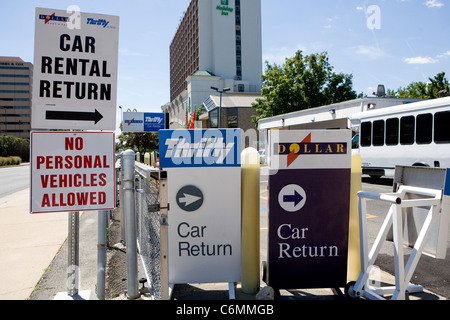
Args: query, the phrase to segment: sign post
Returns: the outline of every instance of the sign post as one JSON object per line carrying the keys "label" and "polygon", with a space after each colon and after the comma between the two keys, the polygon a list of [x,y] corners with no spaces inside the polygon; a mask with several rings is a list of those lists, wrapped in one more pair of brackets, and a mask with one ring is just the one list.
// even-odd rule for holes
{"label": "sign post", "polygon": [[80,216],[78,211],[74,212],[69,212],[69,225],[68,248],[68,264],[67,275],[68,279],[67,284],[67,291],[68,295],[73,296],[78,295],[79,292],[78,287],[79,289],[79,220]]}
{"label": "sign post", "polygon": [[118,52],[119,17],[77,12],[71,14],[66,11],[40,8],[36,8],[35,39],[33,86],[33,100],[32,129],[116,130],[116,106],[117,86]]}
{"label": "sign post", "polygon": [[265,283],[277,289],[338,288],[346,285],[347,271],[351,154],[351,132],[347,130],[317,130],[313,131],[294,130],[290,131],[271,131],[269,136],[271,160],[269,167],[269,239]]}
{"label": "sign post", "polygon": [[240,151],[241,133],[239,129],[214,130],[160,130],[160,167],[167,171],[169,180],[168,194],[170,206],[169,223],[169,284],[229,282],[229,289],[235,288],[231,284],[241,280],[241,184]]}
{"label": "sign post", "polygon": [[118,58],[119,17],[79,12],[77,6],[72,6],[66,11],[41,8],[36,8],[35,19],[35,35],[32,114],[31,127],[35,129],[97,130],[97,132],[31,132],[31,186],[30,213],[57,212],[69,212],[68,296],[78,295],[78,255],[79,211],[96,210],[111,210],[115,208],[115,188],[114,149],[114,132],[98,132],[102,130],[116,131],[116,109]]}

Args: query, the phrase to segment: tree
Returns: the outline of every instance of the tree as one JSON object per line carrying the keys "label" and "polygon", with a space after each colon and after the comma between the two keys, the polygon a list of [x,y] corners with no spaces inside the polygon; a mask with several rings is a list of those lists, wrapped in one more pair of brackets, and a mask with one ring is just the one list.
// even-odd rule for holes
{"label": "tree", "polygon": [[440,97],[440,91],[445,91],[449,92],[449,83],[445,76],[445,71],[437,74],[434,78],[429,78],[429,83],[419,82],[413,82],[404,88],[400,87],[397,91],[397,96],[400,98],[406,98],[429,99],[434,99]]}
{"label": "tree", "polygon": [[399,88],[397,91],[397,96],[400,98],[406,98],[423,99],[427,99],[429,98],[427,90],[427,86],[425,83],[421,82],[413,82],[404,88]]}
{"label": "tree", "polygon": [[136,151],[144,152],[148,152],[157,151],[159,147],[159,139],[157,133],[152,133],[146,132],[148,133],[123,133],[118,137],[120,145],[122,149],[126,149],[130,148]]}
{"label": "tree", "polygon": [[352,90],[352,75],[333,72],[333,67],[329,64],[327,52],[303,56],[302,51],[297,51],[294,57],[286,59],[284,65],[280,66],[276,64],[271,65],[266,60],[266,67],[265,74],[262,75],[262,93],[263,99],[258,99],[252,106],[257,109],[259,116],[253,118],[255,124],[260,119],[286,113],[312,108],[343,101],[351,100],[356,98],[356,92]]}
{"label": "tree", "polygon": [[428,85],[428,93],[431,99],[432,98],[439,98],[440,96],[439,92],[441,91],[445,91],[449,92],[449,83],[445,76],[445,72],[442,72],[437,74],[434,78],[429,78],[430,83]]}
{"label": "tree", "polygon": [[29,162],[30,147],[30,143],[29,139],[20,138],[13,136],[2,135],[0,138],[0,157],[19,156],[23,162]]}

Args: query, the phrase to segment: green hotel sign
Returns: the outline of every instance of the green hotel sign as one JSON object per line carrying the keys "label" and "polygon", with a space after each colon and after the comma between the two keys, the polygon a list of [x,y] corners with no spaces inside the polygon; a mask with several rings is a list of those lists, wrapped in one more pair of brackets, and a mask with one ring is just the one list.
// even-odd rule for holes
{"label": "green hotel sign", "polygon": [[234,9],[229,7],[229,0],[221,0],[221,5],[217,5],[216,10],[222,11],[221,12],[221,14],[226,16],[233,12]]}

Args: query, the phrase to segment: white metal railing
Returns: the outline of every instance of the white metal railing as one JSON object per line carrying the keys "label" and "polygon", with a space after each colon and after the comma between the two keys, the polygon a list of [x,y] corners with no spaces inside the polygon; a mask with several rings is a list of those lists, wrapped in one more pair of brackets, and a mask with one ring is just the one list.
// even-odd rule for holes
{"label": "white metal railing", "polygon": [[[356,282],[348,285],[347,292],[350,297],[355,297],[363,296],[370,299],[384,299],[383,295],[393,294],[391,300],[405,300],[408,293],[423,292],[423,287],[408,285],[422,254],[426,254],[424,248],[438,223],[448,223],[448,210],[441,209],[442,205],[444,185],[439,189],[420,187],[416,186],[400,185],[396,193],[382,194],[363,192],[358,192],[359,202],[359,212],[361,255],[361,272]],[[393,234],[395,273],[395,286],[383,287],[370,287],[369,282],[369,273],[374,264],[383,244],[387,239],[391,230]],[[366,203],[368,199],[390,203],[390,208],[370,251],[368,249],[366,218]],[[407,263],[404,262],[404,238],[408,226],[404,215],[416,208],[421,208],[420,213],[426,216],[421,219],[422,223]],[[441,237],[440,242],[447,242],[446,237]],[[444,182],[446,170],[443,168]],[[414,184],[421,184],[420,181]],[[423,179],[423,174],[419,177]],[[424,185],[427,181],[422,181]],[[399,170],[404,169],[400,166]]]}

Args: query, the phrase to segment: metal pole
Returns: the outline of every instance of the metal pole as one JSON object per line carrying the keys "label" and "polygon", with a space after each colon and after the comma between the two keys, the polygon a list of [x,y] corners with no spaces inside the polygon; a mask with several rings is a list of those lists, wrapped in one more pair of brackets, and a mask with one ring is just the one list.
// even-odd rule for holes
{"label": "metal pole", "polygon": [[96,290],[98,300],[105,300],[105,293],[106,271],[106,257],[108,219],[109,211],[98,211],[98,234],[97,257],[97,285]]}
{"label": "metal pole", "polygon": [[68,254],[67,284],[68,294],[69,296],[73,296],[78,294],[79,281],[79,211],[75,212],[69,212],[69,221]]}
{"label": "metal pole", "polygon": [[169,254],[168,235],[168,210],[169,205],[168,202],[168,179],[166,171],[160,171],[159,177],[160,183],[159,197],[160,203],[160,272],[161,294],[161,300],[170,300],[169,277],[169,263],[168,258]]}
{"label": "metal pole", "polygon": [[126,247],[125,230],[125,226],[124,207],[123,186],[123,156],[124,152],[121,152],[120,157],[120,162],[119,177],[120,181],[119,188],[119,202],[120,222],[120,226],[121,236],[120,238],[124,246],[125,245]]}
{"label": "metal pole", "polygon": [[135,154],[132,150],[128,150],[123,153],[122,159],[123,177],[123,190],[125,225],[126,229],[125,232],[127,259],[127,278],[128,282],[127,299],[133,299],[139,297],[138,278],[137,243],[135,203],[135,177],[134,173],[135,167]]}
{"label": "metal pole", "polygon": [[218,123],[219,121],[218,128],[220,129],[222,125],[221,122],[221,114],[222,100],[222,96],[223,92],[221,90],[220,92],[220,97],[219,110]]}

